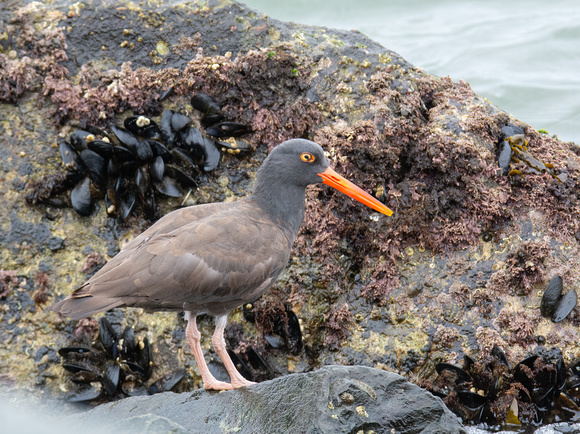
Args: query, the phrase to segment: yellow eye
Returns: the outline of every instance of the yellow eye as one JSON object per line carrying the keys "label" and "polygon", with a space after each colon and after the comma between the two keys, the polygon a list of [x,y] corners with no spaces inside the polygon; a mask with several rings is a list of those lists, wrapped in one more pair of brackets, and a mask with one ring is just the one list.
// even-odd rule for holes
{"label": "yellow eye", "polygon": [[300,157],[301,157],[302,161],[309,163],[311,163],[315,161],[315,157],[312,154],[305,152],[306,153],[302,153]]}

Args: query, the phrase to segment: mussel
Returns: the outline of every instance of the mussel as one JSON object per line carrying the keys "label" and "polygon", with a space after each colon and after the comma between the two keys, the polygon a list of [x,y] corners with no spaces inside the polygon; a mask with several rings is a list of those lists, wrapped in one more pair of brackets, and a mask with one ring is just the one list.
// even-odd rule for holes
{"label": "mussel", "polygon": [[[193,107],[202,113],[202,123],[207,129],[207,136],[193,125],[193,119],[185,114],[170,110],[164,110],[159,124],[146,115],[129,116],[123,122],[123,127],[112,124],[107,131],[88,125],[82,130],[73,131],[68,140],[59,137],[58,143],[62,160],[69,173],[66,178],[66,186],[59,193],[72,188],[71,199],[74,211],[86,217],[91,214],[98,199],[104,198],[106,213],[122,222],[135,210],[143,210],[147,218],[153,219],[157,217],[157,198],[159,194],[171,197],[179,197],[197,187],[196,177],[202,172],[210,172],[217,168],[221,159],[220,147],[234,153],[251,150],[251,146],[246,141],[222,141],[218,146],[209,136],[229,137],[248,133],[251,129],[240,123],[224,121],[220,105],[208,95],[200,94],[192,98]],[[48,204],[50,200],[42,198]]]}

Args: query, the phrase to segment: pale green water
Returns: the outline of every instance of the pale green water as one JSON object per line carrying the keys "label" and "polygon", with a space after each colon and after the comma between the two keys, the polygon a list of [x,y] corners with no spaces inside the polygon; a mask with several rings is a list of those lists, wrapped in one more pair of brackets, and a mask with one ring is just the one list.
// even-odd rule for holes
{"label": "pale green water", "polygon": [[293,0],[284,2],[269,0],[246,0],[247,5],[280,20],[337,28],[359,30],[386,47],[402,55],[405,59],[431,73],[467,81],[477,93],[489,99],[493,104],[538,129],[543,128],[562,139],[580,143],[580,0],[490,0],[486,1],[434,0],[384,0]]}

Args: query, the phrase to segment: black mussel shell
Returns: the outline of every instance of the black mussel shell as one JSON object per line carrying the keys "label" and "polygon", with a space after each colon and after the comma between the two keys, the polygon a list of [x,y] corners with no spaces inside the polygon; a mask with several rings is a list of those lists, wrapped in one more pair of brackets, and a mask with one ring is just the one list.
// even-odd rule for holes
{"label": "black mussel shell", "polygon": [[104,317],[99,319],[100,330],[100,334],[101,342],[104,348],[107,352],[113,359],[117,358],[119,350],[118,345],[118,336],[116,332],[109,321]]}
{"label": "black mussel shell", "polygon": [[172,95],[174,91],[174,87],[172,86],[162,92],[161,93],[158,99],[159,103],[160,102],[164,100]]}
{"label": "black mussel shell", "polygon": [[158,182],[162,181],[164,175],[165,169],[165,164],[163,159],[161,156],[157,156],[153,162],[151,164],[149,168],[149,172],[153,181]]}
{"label": "black mussel shell", "polygon": [[271,347],[275,349],[279,349],[283,347],[284,345],[282,338],[277,336],[267,334],[263,336]]}
{"label": "black mussel shell", "polygon": [[71,143],[75,150],[79,152],[83,150],[87,149],[88,141],[96,139],[94,135],[87,131],[81,130],[76,130],[71,134],[70,139]]}
{"label": "black mussel shell", "polygon": [[302,335],[299,320],[296,314],[287,306],[286,309],[287,317],[288,321],[287,326],[287,339],[289,348],[291,353],[295,355],[299,353],[302,349],[303,345],[302,340]]}
{"label": "black mussel shell", "polygon": [[180,189],[170,177],[166,176],[163,177],[161,182],[154,183],[156,189],[161,193],[168,196],[173,197],[181,197],[182,193]]}
{"label": "black mussel shell", "polygon": [[197,188],[197,184],[193,178],[185,173],[179,168],[172,165],[165,166],[165,171],[170,177],[174,179],[183,186],[185,187],[194,189]]}
{"label": "black mussel shell", "polygon": [[500,142],[498,155],[497,157],[498,165],[502,170],[502,175],[507,176],[510,170],[510,163],[513,153],[513,151],[509,142],[504,140],[505,141]]}
{"label": "black mussel shell", "polygon": [[573,375],[580,377],[580,356],[578,356],[570,362],[568,368]]}
{"label": "black mussel shell", "polygon": [[447,371],[452,372],[455,376],[455,383],[458,384],[465,383],[473,381],[471,376],[465,371],[461,368],[457,366],[444,362],[439,362],[435,367],[438,374],[441,375],[443,371]]}
{"label": "black mussel shell", "polygon": [[98,381],[103,377],[99,372],[95,371],[87,371],[83,370],[73,374],[70,378],[73,382],[78,383],[90,383]]}
{"label": "black mussel shell", "polygon": [[130,190],[118,200],[118,208],[119,212],[118,217],[121,222],[125,221],[128,216],[131,212],[135,205],[136,201],[136,195],[134,191]]}
{"label": "black mussel shell", "polygon": [[540,309],[542,316],[549,318],[553,316],[557,306],[560,300],[563,288],[563,282],[561,276],[555,276],[550,282],[545,290],[541,300]]}
{"label": "black mussel shell", "polygon": [[127,193],[127,189],[129,185],[129,182],[127,178],[123,176],[119,176],[115,181],[113,185],[114,189],[115,197],[119,198],[119,197],[123,196]]}
{"label": "black mussel shell", "polygon": [[102,391],[93,386],[90,386],[85,389],[78,391],[68,393],[65,397],[65,401],[73,403],[84,402],[91,401],[97,399],[102,395]]}
{"label": "black mussel shell", "polygon": [[192,120],[191,118],[183,114],[178,112],[174,112],[172,117],[171,118],[171,127],[174,132],[178,133],[189,125],[191,124]]}
{"label": "black mussel shell", "polygon": [[63,182],[63,188],[68,189],[72,188],[85,178],[85,174],[81,172],[68,172]]}
{"label": "black mussel shell", "polygon": [[267,373],[270,377],[273,376],[273,372],[271,368],[261,356],[257,353],[253,347],[248,346],[245,353],[249,363],[253,369]]}
{"label": "black mussel shell", "polygon": [[116,145],[118,146],[113,146],[113,153],[115,157],[120,163],[133,161],[135,158],[134,154],[129,149],[122,145]]}
{"label": "black mussel shell", "polygon": [[246,320],[247,321],[251,323],[255,323],[256,316],[254,311],[254,307],[253,303],[247,303],[243,305],[243,315]]}
{"label": "black mussel shell", "polygon": [[148,140],[148,142],[150,146],[153,153],[153,156],[158,157],[158,156],[164,159],[164,160],[172,158],[170,156],[170,154],[169,149],[161,143],[155,140]]}
{"label": "black mussel shell", "polygon": [[160,138],[160,129],[154,121],[148,117],[144,116],[132,116],[124,119],[124,125],[127,130],[133,134],[139,136],[143,138]]}
{"label": "black mussel shell", "polygon": [[145,379],[148,379],[151,374],[152,366],[152,352],[151,347],[149,341],[146,336],[143,340],[136,345],[135,358],[135,362],[142,368],[145,373]]}
{"label": "black mussel shell", "polygon": [[221,154],[213,142],[209,138],[204,138],[203,145],[204,153],[203,168],[206,173],[213,170],[219,165],[220,157],[221,159]]}
{"label": "black mussel shell", "polygon": [[119,173],[119,165],[115,159],[112,158],[108,160],[107,165],[106,173],[109,184],[111,180],[116,179]]}
{"label": "black mussel shell", "polygon": [[507,124],[507,125],[501,128],[500,142],[501,141],[502,141],[506,138],[516,135],[524,135],[524,132],[522,128],[512,124]]}
{"label": "black mussel shell", "polygon": [[129,368],[132,373],[140,374],[141,378],[145,379],[146,375],[146,373],[145,369],[138,364],[134,362],[130,361],[125,361],[126,366]]}
{"label": "black mussel shell", "polygon": [[136,152],[136,148],[138,144],[139,140],[137,137],[130,132],[122,128],[113,125],[111,128],[116,138],[119,143],[127,148],[132,152]]}
{"label": "black mussel shell", "polygon": [[109,188],[106,192],[105,196],[104,200],[105,198],[106,211],[108,215],[115,215],[117,211],[117,199],[113,189]]}
{"label": "black mussel shell", "polygon": [[505,365],[509,370],[510,366],[509,362],[505,353],[498,345],[494,345],[491,352],[491,355],[496,358],[497,361],[504,365]]}
{"label": "black mussel shell", "polygon": [[77,152],[73,148],[70,143],[63,139],[59,139],[59,147],[63,164],[71,171],[76,171],[83,167],[82,162],[80,162]]}
{"label": "black mussel shell", "polygon": [[253,377],[250,371],[246,365],[241,359],[238,355],[237,353],[230,349],[227,350],[227,351],[238,372],[245,378],[251,381],[253,381]]}
{"label": "black mussel shell", "polygon": [[241,139],[235,138],[231,138],[227,140],[218,141],[218,145],[222,147],[231,151],[247,152],[252,150],[251,145],[246,141]]}
{"label": "black mussel shell", "polygon": [[462,405],[471,410],[476,410],[480,408],[489,402],[489,399],[485,396],[481,395],[477,393],[466,391],[458,391],[457,393],[459,401]]}
{"label": "black mussel shell", "polygon": [[116,363],[110,360],[107,364],[106,372],[102,378],[101,382],[106,392],[109,396],[113,396],[116,394],[120,379],[120,366]]}
{"label": "black mussel shell", "polygon": [[110,142],[103,140],[94,140],[88,143],[88,148],[96,153],[102,157],[106,158],[110,158],[113,153],[113,146]]}
{"label": "black mussel shell", "polygon": [[160,123],[161,136],[165,142],[169,147],[173,146],[175,139],[175,134],[174,130],[172,126],[172,120],[174,112],[168,109],[163,112]]}
{"label": "black mussel shell", "polygon": [[175,391],[180,382],[184,379],[187,373],[185,369],[179,369],[174,372],[161,378],[156,381],[149,387],[148,392],[151,394],[160,393],[168,391]]}
{"label": "black mussel shell", "polygon": [[106,138],[110,138],[107,132],[93,125],[88,124],[84,127],[87,132],[88,132],[92,134],[96,137]]}
{"label": "black mussel shell", "polygon": [[468,371],[473,368],[475,364],[475,360],[471,357],[467,355],[464,355],[463,358],[464,359],[463,368],[466,371]]}
{"label": "black mussel shell", "polygon": [[180,141],[183,148],[195,155],[197,159],[203,158],[203,153],[199,150],[203,147],[204,139],[199,129],[195,127],[189,127],[181,131],[180,136]]}
{"label": "black mussel shell", "polygon": [[156,218],[157,214],[157,210],[154,192],[151,190],[149,190],[146,195],[144,199],[143,204],[145,212],[145,215],[147,219],[152,220]]}
{"label": "black mussel shell", "polygon": [[559,322],[566,318],[570,312],[574,309],[577,303],[577,295],[575,290],[571,289],[559,301],[552,318],[552,322]]}
{"label": "black mussel shell", "polygon": [[128,161],[122,164],[119,169],[119,172],[123,175],[128,178],[130,178],[134,175],[136,171],[141,165],[139,161],[134,160],[132,161]]}
{"label": "black mussel shell", "polygon": [[91,214],[92,210],[92,198],[90,188],[90,178],[86,177],[80,182],[75,186],[71,192],[71,201],[73,208],[79,215],[83,216],[87,216]]}
{"label": "black mussel shell", "polygon": [[121,357],[125,360],[132,360],[135,354],[135,336],[133,328],[128,325],[124,330],[121,338],[120,345],[120,349]]}
{"label": "black mussel shell", "polygon": [[527,357],[518,363],[514,369],[514,371],[516,371],[520,365],[526,366],[531,369],[533,369],[535,363],[539,356],[535,354],[528,357]]}
{"label": "black mussel shell", "polygon": [[121,385],[121,389],[124,394],[129,397],[136,396],[145,396],[149,395],[148,389],[143,385],[141,381],[124,381]]}
{"label": "black mussel shell", "polygon": [[251,129],[247,126],[243,124],[235,122],[221,122],[210,127],[206,129],[206,133],[211,136],[219,138],[233,137],[237,137],[251,132]]}
{"label": "black mussel shell", "polygon": [[150,145],[148,141],[146,140],[139,140],[136,146],[136,153],[138,158],[143,161],[147,161],[153,158],[154,155]]}
{"label": "black mussel shell", "polygon": [[201,120],[201,124],[206,128],[211,126],[222,121],[224,117],[221,113],[217,113],[213,114],[209,114],[204,116]]}
{"label": "black mussel shell", "polygon": [[219,104],[215,100],[209,96],[205,94],[196,94],[191,99],[191,104],[193,108],[207,115],[210,114],[218,114],[221,112],[221,108]]}
{"label": "black mussel shell", "polygon": [[63,364],[62,362],[62,367],[68,371],[73,373],[86,372],[93,372],[93,369],[87,365],[76,362],[64,362]]}
{"label": "black mussel shell", "polygon": [[59,355],[64,356],[62,357],[67,356],[72,353],[75,354],[85,354],[90,352],[91,350],[90,348],[78,346],[73,346],[71,347],[63,347],[58,350]]}
{"label": "black mussel shell", "polygon": [[135,178],[135,183],[137,190],[138,195],[142,201],[146,197],[151,187],[151,182],[150,178],[149,173],[145,167],[138,167]]}
{"label": "black mussel shell", "polygon": [[196,163],[183,149],[179,148],[173,148],[171,151],[172,161],[181,166],[191,170],[196,171],[198,167]]}
{"label": "black mussel shell", "polygon": [[538,358],[538,355],[532,355],[519,362],[514,368],[512,372],[513,377],[515,382],[520,383],[531,394],[535,387],[535,380],[533,372],[534,370],[534,364]]}
{"label": "black mussel shell", "polygon": [[89,175],[91,179],[101,190],[105,184],[105,182],[107,171],[107,163],[105,159],[95,152],[89,149],[86,149],[80,152],[80,157],[86,167],[87,167]]}
{"label": "black mussel shell", "polygon": [[572,413],[569,417],[573,417],[580,412],[580,408],[568,395],[564,393],[560,393],[555,399],[556,403],[561,409]]}

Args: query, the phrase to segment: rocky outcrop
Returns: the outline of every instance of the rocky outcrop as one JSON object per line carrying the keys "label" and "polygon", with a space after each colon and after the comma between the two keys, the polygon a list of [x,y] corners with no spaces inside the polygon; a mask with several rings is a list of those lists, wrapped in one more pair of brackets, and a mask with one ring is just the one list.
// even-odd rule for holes
{"label": "rocky outcrop", "polygon": [[228,432],[249,433],[298,432],[313,433],[394,432],[403,434],[420,433],[465,433],[457,417],[446,408],[442,401],[395,374],[375,369],[363,367],[329,366],[309,373],[291,375],[238,390],[216,393],[199,390],[193,393],[176,394],[168,392],[154,396],[129,398],[119,402],[102,405],[88,412],[70,418],[63,423],[70,428],[95,427],[110,432],[141,432],[146,424],[157,423],[180,432],[199,433],[219,433]]}
{"label": "rocky outcrop", "polygon": [[[0,162],[2,168],[0,225],[0,332],[0,368],[7,383],[59,395],[74,388],[59,365],[58,347],[74,344],[91,345],[99,339],[96,321],[69,322],[43,310],[44,306],[69,293],[119,248],[119,244],[151,224],[138,213],[122,223],[108,217],[102,200],[89,217],[80,217],[69,207],[67,193],[54,196],[64,172],[55,140],[89,123],[106,128],[132,113],[157,117],[166,108],[189,113],[199,122],[188,101],[193,92],[214,95],[227,117],[251,126],[252,154],[224,154],[216,171],[197,174],[198,189],[186,197],[159,201],[158,216],[184,204],[234,200],[249,193],[254,172],[270,148],[290,137],[307,137],[323,145],[339,171],[374,194],[396,212],[391,218],[379,217],[318,185],[309,190],[306,217],[288,268],[272,289],[247,312],[235,311],[226,339],[246,363],[250,346],[270,367],[254,374],[257,381],[329,364],[365,365],[394,371],[427,385],[436,375],[436,362],[488,354],[497,343],[513,364],[539,344],[561,348],[567,362],[580,352],[578,307],[560,324],[542,318],[539,310],[541,293],[552,277],[561,274],[565,290],[578,288],[580,223],[578,180],[580,147],[540,134],[473,93],[468,84],[430,75],[359,33],[279,22],[235,2],[135,3],[122,0],[76,2],[1,2],[0,19],[7,31],[0,39]],[[178,367],[192,368],[182,390],[200,385],[192,355],[184,346],[184,321],[174,314],[151,314],[132,309],[111,313],[119,330],[128,325],[153,342],[156,378]],[[523,127],[530,155],[554,166],[564,183],[519,161],[510,164],[523,175],[505,176],[495,160],[501,128],[510,122]],[[303,347],[288,343],[288,304],[301,321]],[[204,318],[199,319],[206,339],[212,324]],[[171,87],[174,95],[160,98]]]}

